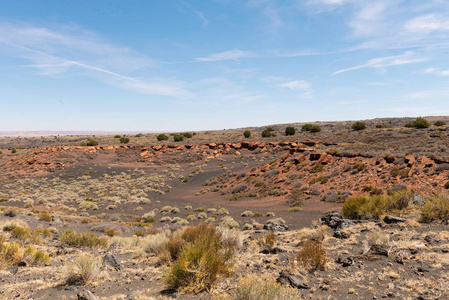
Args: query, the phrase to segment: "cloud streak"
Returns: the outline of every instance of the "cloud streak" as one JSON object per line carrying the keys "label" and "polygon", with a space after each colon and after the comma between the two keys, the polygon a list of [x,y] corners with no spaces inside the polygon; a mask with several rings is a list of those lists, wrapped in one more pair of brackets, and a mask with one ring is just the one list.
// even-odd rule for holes
{"label": "cloud streak", "polygon": [[77,28],[69,28],[68,32],[58,32],[47,28],[28,26],[21,24],[0,23],[0,44],[7,46],[2,50],[10,55],[33,62],[24,66],[28,68],[35,68],[40,70],[39,74],[43,76],[63,75],[72,70],[81,69],[87,71],[81,75],[92,77],[110,85],[144,94],[171,96],[187,96],[191,94],[182,88],[180,83],[171,84],[162,83],[162,79],[149,81],[122,74],[147,68],[154,64],[151,59],[134,52],[127,48],[114,46],[103,42],[93,34]]}
{"label": "cloud streak", "polygon": [[251,51],[243,51],[238,49],[234,49],[232,50],[226,51],[218,53],[208,55],[208,56],[200,58],[196,58],[195,61],[204,62],[222,61],[229,60],[238,60],[242,58],[253,58],[257,56]]}
{"label": "cloud streak", "polygon": [[410,64],[423,62],[428,60],[427,58],[417,57],[415,53],[411,52],[405,52],[404,54],[400,55],[383,57],[379,58],[374,58],[363,64],[340,70],[333,73],[332,76],[347,72],[365,68],[384,68],[392,66],[396,66]]}

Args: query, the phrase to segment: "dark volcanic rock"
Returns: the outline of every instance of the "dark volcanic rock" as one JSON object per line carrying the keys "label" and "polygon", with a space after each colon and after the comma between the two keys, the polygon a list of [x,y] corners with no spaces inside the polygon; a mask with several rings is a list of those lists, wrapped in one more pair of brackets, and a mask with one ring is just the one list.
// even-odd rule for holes
{"label": "dark volcanic rock", "polygon": [[117,258],[115,255],[108,254],[103,257],[103,263],[106,265],[108,265],[116,269],[117,270],[122,270],[123,268],[122,264],[121,263]]}
{"label": "dark volcanic rock", "polygon": [[277,223],[269,222],[265,224],[264,227],[265,230],[280,231],[285,231],[289,230],[289,227],[287,225],[279,223]]}
{"label": "dark volcanic rock", "polygon": [[77,294],[77,299],[80,300],[97,300],[97,296],[96,298],[89,290],[85,290],[80,293]]}
{"label": "dark volcanic rock", "polygon": [[390,224],[400,223],[401,222],[405,222],[406,220],[407,219],[398,217],[390,216],[385,216],[383,220],[384,220],[385,223]]}
{"label": "dark volcanic rock", "polygon": [[281,283],[282,284],[287,284],[295,288],[302,289],[310,289],[310,287],[301,276],[294,275],[294,274],[286,270],[282,270],[284,271],[281,271],[278,278],[277,277],[277,282]]}

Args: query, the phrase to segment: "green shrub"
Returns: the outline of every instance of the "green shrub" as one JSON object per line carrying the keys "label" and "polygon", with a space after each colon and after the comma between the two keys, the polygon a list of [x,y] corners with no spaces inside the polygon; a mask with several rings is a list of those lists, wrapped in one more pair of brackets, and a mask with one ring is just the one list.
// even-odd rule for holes
{"label": "green shrub", "polygon": [[245,138],[249,138],[251,136],[251,132],[248,130],[246,130],[246,132],[245,130],[243,134]]}
{"label": "green shrub", "polygon": [[18,151],[14,148],[12,148],[11,151],[12,154],[16,153]]}
{"label": "green shrub", "polygon": [[89,138],[87,142],[84,142],[80,145],[85,146],[94,146],[98,145],[98,142],[97,141],[92,139],[93,138]]}
{"label": "green shrub", "polygon": [[312,173],[318,173],[323,171],[324,165],[320,164],[315,165],[309,172]]}
{"label": "green shrub", "polygon": [[351,129],[356,130],[356,131],[363,130],[367,128],[365,123],[361,121],[356,121],[358,122],[353,123],[351,127]]}
{"label": "green shrub", "polygon": [[435,122],[434,121],[434,126],[439,126],[437,127],[442,126],[446,125],[447,124],[443,121],[439,120]]}
{"label": "green shrub", "polygon": [[25,260],[27,260],[29,264],[34,265],[47,265],[50,263],[51,259],[48,253],[35,249],[34,247],[30,245],[25,250]]}
{"label": "green shrub", "polygon": [[435,195],[428,199],[427,201],[421,208],[421,213],[420,222],[426,223],[430,223],[436,221],[442,221],[447,223],[449,220],[449,199],[447,195]]}
{"label": "green shrub", "polygon": [[264,138],[275,136],[276,136],[276,135],[272,133],[272,130],[266,129],[263,132],[262,130],[261,136]]}
{"label": "green shrub", "polygon": [[221,234],[217,231],[215,226],[201,223],[196,226],[189,226],[185,228],[180,238],[171,243],[175,243],[174,250],[172,257],[176,260],[168,271],[165,281],[167,288],[176,289],[181,289],[185,292],[191,292],[198,293],[211,288],[220,276],[231,276],[230,272],[232,265],[232,259],[234,255],[235,249],[232,245],[221,243]]}
{"label": "green shrub", "polygon": [[107,229],[103,232],[112,237],[116,235],[118,232],[117,230],[113,229]]}
{"label": "green shrub", "polygon": [[192,136],[192,133],[188,132],[185,132],[180,134],[186,138],[192,138],[193,134]]}
{"label": "green shrub", "polygon": [[294,127],[290,126],[289,126],[287,127],[286,127],[285,131],[285,135],[287,136],[292,135],[296,134],[294,133],[296,132]]}
{"label": "green shrub", "polygon": [[309,131],[312,133],[320,132],[321,131],[321,127],[318,125],[312,125]]}
{"label": "green shrub", "polygon": [[303,131],[310,131],[313,125],[311,124],[304,124],[301,129]]}
{"label": "green shrub", "polygon": [[418,118],[412,123],[413,125],[413,127],[420,129],[426,128],[430,127],[430,124],[426,119],[422,118]]}
{"label": "green shrub", "polygon": [[11,236],[15,238],[20,240],[25,241],[30,238],[31,238],[31,232],[29,228],[20,226],[16,226],[11,232]]}
{"label": "green shrub", "polygon": [[116,138],[120,139],[122,137],[119,135],[115,135],[114,138]]}
{"label": "green shrub", "polygon": [[184,136],[179,134],[175,134],[173,137],[175,142],[179,142],[184,140]]}
{"label": "green shrub", "polygon": [[158,135],[157,136],[157,140],[160,141],[165,141],[169,139],[170,138],[166,135],[164,134],[160,134]]}
{"label": "green shrub", "polygon": [[383,214],[387,212],[392,212],[404,210],[408,207],[414,196],[414,191],[410,190],[402,190],[393,193],[386,197],[378,196],[362,197],[348,198],[342,208],[343,217],[350,219],[378,219]]}
{"label": "green shrub", "polygon": [[109,248],[107,241],[97,237],[95,234],[86,232],[82,233],[78,233],[71,230],[67,230],[57,239],[62,243],[60,244],[65,244],[70,246],[79,247],[98,247]]}
{"label": "green shrub", "polygon": [[129,143],[130,139],[126,137],[121,137],[120,139],[120,143],[125,144]]}

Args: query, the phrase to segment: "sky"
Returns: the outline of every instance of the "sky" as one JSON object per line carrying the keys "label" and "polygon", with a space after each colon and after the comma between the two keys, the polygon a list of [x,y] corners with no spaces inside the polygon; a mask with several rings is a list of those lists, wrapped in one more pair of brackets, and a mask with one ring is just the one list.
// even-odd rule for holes
{"label": "sky", "polygon": [[449,115],[449,0],[159,0],[99,1],[85,0],[22,0],[0,2],[0,131],[85,130],[124,131],[176,131],[224,129],[284,123],[343,120],[357,120],[381,117],[411,117],[435,115]]}

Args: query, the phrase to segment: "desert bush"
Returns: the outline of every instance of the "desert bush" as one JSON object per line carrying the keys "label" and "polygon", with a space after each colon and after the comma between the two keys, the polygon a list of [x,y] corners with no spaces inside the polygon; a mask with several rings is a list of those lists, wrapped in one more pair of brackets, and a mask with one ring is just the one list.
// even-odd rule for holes
{"label": "desert bush", "polygon": [[413,127],[420,129],[426,128],[430,127],[430,124],[426,119],[422,118],[418,118],[412,123],[413,125]]}
{"label": "desert bush", "polygon": [[252,217],[253,213],[254,212],[249,211],[245,211],[240,215],[243,217]]}
{"label": "desert bush", "polygon": [[263,213],[257,212],[253,214],[252,217],[253,218],[263,217],[265,215],[261,214]]}
{"label": "desert bush", "polygon": [[437,126],[440,127],[438,126],[443,126],[447,124],[443,121],[439,120],[433,123],[435,124],[432,125]]}
{"label": "desert bush", "polygon": [[86,218],[83,218],[81,221],[82,224],[86,224],[90,223],[90,220]]}
{"label": "desert bush", "polygon": [[136,230],[134,233],[135,236],[140,237],[144,237],[145,235],[144,231],[142,230]]}
{"label": "desert bush", "polygon": [[312,133],[322,132],[321,131],[321,127],[318,125],[312,125],[309,131]]}
{"label": "desert bush", "polygon": [[425,223],[430,223],[436,221],[442,221],[447,223],[449,220],[449,197],[446,195],[435,195],[426,201],[426,202],[421,208],[420,222]]}
{"label": "desert bush", "polygon": [[43,211],[39,217],[39,221],[44,221],[51,222],[52,220],[52,218],[50,214],[46,211],[44,213]]}
{"label": "desert bush", "polygon": [[311,131],[311,129],[313,125],[311,124],[304,124],[301,129],[303,131]]}
{"label": "desert bush", "polygon": [[179,134],[175,134],[173,137],[175,142],[180,142],[184,140],[184,136]]}
{"label": "desert bush", "polygon": [[326,252],[321,242],[315,240],[309,239],[304,242],[301,249],[296,256],[296,261],[297,259],[298,264],[306,269],[324,269],[325,265],[327,261]]}
{"label": "desert bush", "polygon": [[183,208],[186,210],[192,210],[192,206],[188,205]]}
{"label": "desert bush", "polygon": [[294,127],[290,126],[289,126],[287,127],[286,127],[285,131],[285,135],[287,136],[292,135],[296,134],[294,133],[296,132]]}
{"label": "desert bush", "polygon": [[244,237],[242,232],[238,229],[236,228],[232,228],[221,226],[219,226],[217,230],[221,235],[221,243],[225,245],[229,245],[235,248],[236,249],[241,249],[243,246]]}
{"label": "desert bush", "polygon": [[403,190],[391,193],[388,197],[377,196],[363,197],[348,198],[342,208],[343,217],[351,219],[378,219],[383,214],[387,212],[400,211],[407,208],[413,199],[414,195],[414,191],[410,190]]}
{"label": "desert bush", "polygon": [[167,232],[161,232],[163,233],[158,233],[151,235],[147,235],[143,243],[143,251],[148,254],[159,255],[164,249],[166,243],[168,242],[169,238]]}
{"label": "desert bush", "polygon": [[239,227],[239,223],[232,218],[233,217],[228,216],[224,216],[221,220],[221,222],[220,222],[222,226],[230,228],[237,228]]}
{"label": "desert bush", "polygon": [[378,219],[383,211],[382,207],[384,206],[384,197],[378,196],[373,196],[369,197],[362,197],[348,198],[345,202],[342,208],[342,213],[345,218],[352,219],[369,219],[373,218]]}
{"label": "desert bush", "polygon": [[271,132],[274,130],[272,128],[268,128],[264,130],[263,130],[261,134],[261,135],[263,138],[275,136],[277,135]]}
{"label": "desert bush", "polygon": [[195,208],[194,211],[198,211],[203,212],[207,210],[203,207],[197,207],[199,208]]}
{"label": "desert bush", "polygon": [[296,289],[289,286],[284,286],[276,282],[275,279],[268,275],[249,274],[240,278],[231,294],[231,298],[235,300],[292,300],[301,299],[302,297],[301,293]]}
{"label": "desert bush", "polygon": [[30,245],[25,249],[24,254],[24,258],[29,264],[34,265],[47,265],[50,263],[51,259],[48,253],[45,252],[40,250],[35,249],[34,247]]}
{"label": "desert bush", "polygon": [[291,212],[295,212],[302,211],[302,208],[297,206],[298,207],[291,207],[286,211]]}
{"label": "desert bush", "polygon": [[90,138],[86,141],[88,142],[82,142],[82,144],[80,145],[85,146],[94,146],[98,145],[98,142],[97,141],[92,139],[93,138]]}
{"label": "desert bush", "polygon": [[199,219],[206,219],[207,218],[207,214],[204,212],[200,212],[197,217]]}
{"label": "desert bush", "polygon": [[5,231],[11,231],[17,227],[19,226],[23,227],[27,227],[26,223],[20,220],[12,220],[14,221],[9,221],[2,224],[2,230]]}
{"label": "desert bush", "polygon": [[351,125],[351,129],[356,130],[354,131],[358,131],[363,130],[367,128],[365,123],[361,121],[358,121],[356,122]]}
{"label": "desert bush", "polygon": [[114,229],[107,229],[103,232],[105,233],[109,236],[113,237],[114,236],[118,233],[118,231]]}
{"label": "desert bush", "polygon": [[31,199],[29,199],[25,201],[24,208],[30,208],[34,207],[34,201]]}
{"label": "desert bush", "polygon": [[231,276],[230,272],[232,265],[232,259],[234,255],[234,247],[228,245],[224,245],[221,241],[221,234],[217,231],[215,226],[201,223],[196,226],[189,226],[185,228],[182,234],[182,239],[186,242],[178,254],[174,263],[168,271],[165,281],[167,288],[177,289],[181,289],[186,292],[193,292],[197,293],[205,290],[209,290],[220,276]]}
{"label": "desert bush", "polygon": [[312,173],[318,173],[322,171],[323,171],[324,165],[320,164],[315,165],[309,172]]}
{"label": "desert bush", "polygon": [[86,232],[82,233],[78,233],[71,230],[67,230],[57,239],[63,244],[75,247],[98,247],[109,248],[107,241],[97,237],[95,234]]}
{"label": "desert bush", "polygon": [[246,130],[246,132],[245,130],[243,134],[245,138],[249,138],[251,136],[251,132],[248,130]]}
{"label": "desert bush", "polygon": [[274,231],[270,231],[265,237],[264,242],[264,244],[270,248],[272,248],[274,247],[276,238],[275,235]]}
{"label": "desert bush", "polygon": [[163,134],[158,134],[160,135],[156,135],[158,136],[156,137],[158,141],[165,141],[169,139],[169,137],[167,135]]}
{"label": "desert bush", "polygon": [[85,254],[76,258],[73,262],[68,264],[65,271],[66,272],[65,281],[66,285],[87,284],[92,282],[97,279],[101,271],[102,262],[99,259],[91,255]]}
{"label": "desert bush", "polygon": [[11,236],[17,239],[24,241],[29,240],[27,239],[31,238],[31,232],[29,228],[20,226],[18,226],[11,230]]}
{"label": "desert bush", "polygon": [[120,139],[120,143],[125,144],[129,143],[130,139],[126,137],[121,137]]}
{"label": "desert bush", "polygon": [[17,242],[6,242],[6,238],[2,235],[0,235],[0,267],[3,267],[16,264],[20,262],[22,260],[24,252],[23,250]]}
{"label": "desert bush", "polygon": [[11,151],[12,154],[14,154],[18,151],[14,148],[12,148]]}
{"label": "desert bush", "polygon": [[217,211],[217,215],[228,215],[229,213],[229,211],[225,208],[221,208]]}
{"label": "desert bush", "polygon": [[121,137],[121,135],[115,135],[114,138],[117,139],[117,138],[120,139]]}
{"label": "desert bush", "polygon": [[98,206],[95,202],[89,201],[82,201],[79,205],[79,209],[88,210],[98,210]]}

